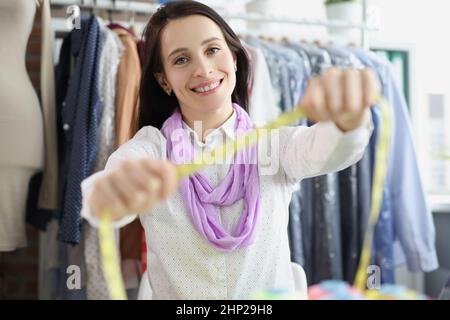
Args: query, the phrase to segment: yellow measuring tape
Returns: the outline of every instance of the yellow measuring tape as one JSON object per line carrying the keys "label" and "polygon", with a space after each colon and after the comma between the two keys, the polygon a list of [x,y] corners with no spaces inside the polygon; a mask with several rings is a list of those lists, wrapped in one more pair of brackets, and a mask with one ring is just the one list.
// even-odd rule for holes
{"label": "yellow measuring tape", "polygon": [[366,290],[367,271],[370,264],[374,233],[381,209],[383,192],[388,164],[388,155],[390,147],[390,141],[392,134],[392,128],[391,111],[386,101],[383,98],[380,102],[381,119],[376,146],[376,155],[372,186],[371,205],[368,228],[365,234],[363,246],[358,268],[355,277],[354,286],[362,291]]}
{"label": "yellow measuring tape", "polygon": [[210,151],[203,153],[197,158],[194,159],[193,163],[181,165],[177,169],[179,179],[184,178],[207,166],[210,163],[203,160],[206,159],[223,159],[227,155],[231,155],[235,154],[246,147],[256,143],[257,140],[267,134],[272,130],[287,125],[294,123],[304,118],[304,114],[300,107],[296,107],[293,111],[282,114],[275,120],[261,127],[252,130],[245,134],[244,134],[233,140],[229,140],[222,145]]}
{"label": "yellow measuring tape", "polygon": [[102,212],[100,219],[99,234],[101,258],[102,262],[103,272],[109,293],[110,299],[115,300],[126,300],[127,296],[125,290],[120,265],[119,266],[118,252],[115,245],[114,230],[112,226],[111,216],[109,212],[106,210]]}
{"label": "yellow measuring tape", "polygon": [[[212,150],[202,154],[191,163],[178,166],[177,173],[179,179],[185,178],[210,164],[203,159],[223,159],[224,156],[235,154],[244,148],[255,143],[262,137],[268,134],[271,130],[279,128],[299,121],[305,117],[301,107],[295,107],[292,111],[284,113],[275,120],[261,127],[252,130],[234,140],[228,141],[224,144]],[[99,233],[101,253],[105,278],[109,290],[110,298],[114,300],[125,300],[126,296],[115,246],[111,216],[107,209],[101,213]],[[372,203],[371,224],[367,230],[373,235],[372,224],[375,225],[379,210],[375,209],[381,207],[381,196],[384,178],[383,169],[376,165],[373,191],[379,189],[380,197],[379,203],[376,204],[378,195],[372,195]],[[377,162],[385,163],[379,155],[381,150],[387,157],[390,133],[380,131],[385,134],[381,134],[377,144]],[[358,274],[366,264],[364,256],[369,255],[368,261],[370,261],[370,250],[371,242],[368,243],[368,236],[366,233],[365,243]],[[382,123],[388,121],[390,126],[390,118],[385,118],[388,107],[386,102],[383,98],[381,101],[382,117]],[[367,269],[368,263],[363,272]],[[375,212],[376,216],[372,213]]]}

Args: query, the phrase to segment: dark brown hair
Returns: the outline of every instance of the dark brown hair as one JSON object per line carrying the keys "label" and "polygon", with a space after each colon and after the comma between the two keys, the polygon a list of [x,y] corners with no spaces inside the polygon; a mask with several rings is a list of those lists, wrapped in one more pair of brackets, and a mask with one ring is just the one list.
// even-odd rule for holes
{"label": "dark brown hair", "polygon": [[138,128],[149,125],[161,129],[162,125],[167,118],[171,116],[173,112],[178,106],[178,102],[175,94],[167,95],[156,80],[154,74],[163,72],[163,65],[161,57],[161,34],[165,26],[172,20],[193,15],[202,15],[207,17],[214,21],[222,31],[225,39],[230,49],[236,56],[237,63],[236,84],[232,94],[232,101],[238,104],[247,111],[248,97],[247,86],[249,74],[249,61],[246,52],[237,36],[234,32],[219,14],[209,7],[196,1],[177,1],[175,2],[170,2],[160,7],[151,17],[143,33],[143,45],[140,53],[143,60],[142,76],[140,86],[140,96],[138,120]]}

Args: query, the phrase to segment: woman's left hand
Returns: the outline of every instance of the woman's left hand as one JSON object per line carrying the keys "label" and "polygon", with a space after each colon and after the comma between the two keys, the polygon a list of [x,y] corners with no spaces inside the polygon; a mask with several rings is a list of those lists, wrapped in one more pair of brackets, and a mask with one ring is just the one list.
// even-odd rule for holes
{"label": "woman's left hand", "polygon": [[307,117],[315,122],[331,120],[343,131],[349,131],[357,128],[361,126],[366,118],[369,107],[377,103],[380,97],[380,84],[374,72],[370,69],[343,69],[332,67],[319,76],[312,77],[309,82],[302,101],[301,106]]}

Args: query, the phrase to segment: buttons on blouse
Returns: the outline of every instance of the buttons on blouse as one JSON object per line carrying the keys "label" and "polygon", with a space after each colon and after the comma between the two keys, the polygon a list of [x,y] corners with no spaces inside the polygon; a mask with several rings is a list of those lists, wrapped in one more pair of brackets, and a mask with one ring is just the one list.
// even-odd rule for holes
{"label": "buttons on blouse", "polygon": [[[64,131],[68,131],[70,129],[70,125],[66,123],[64,124],[63,125],[63,129]],[[62,107],[65,107],[66,105],[66,101],[63,101],[62,103]]]}

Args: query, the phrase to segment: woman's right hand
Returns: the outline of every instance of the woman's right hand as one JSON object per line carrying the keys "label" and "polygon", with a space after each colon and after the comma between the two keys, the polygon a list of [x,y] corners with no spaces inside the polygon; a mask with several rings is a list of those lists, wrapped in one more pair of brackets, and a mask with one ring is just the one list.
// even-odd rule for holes
{"label": "woman's right hand", "polygon": [[90,209],[94,216],[99,217],[103,210],[108,210],[111,214],[113,219],[119,219],[127,215],[145,213],[151,210],[158,202],[166,199],[176,190],[178,183],[176,168],[173,164],[168,161],[163,160],[143,159],[130,159],[122,162],[115,168],[107,172],[96,181],[87,200]]}

